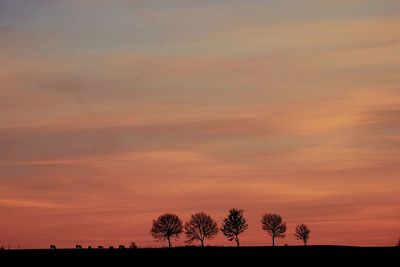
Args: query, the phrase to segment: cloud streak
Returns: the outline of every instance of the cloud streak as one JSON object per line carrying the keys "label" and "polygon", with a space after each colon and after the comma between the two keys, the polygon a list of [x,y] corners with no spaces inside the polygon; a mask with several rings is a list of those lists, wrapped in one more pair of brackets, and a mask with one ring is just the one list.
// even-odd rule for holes
{"label": "cloud streak", "polygon": [[[0,197],[1,226],[0,240],[25,247],[47,247],[51,242],[66,247],[80,242],[85,245],[115,245],[134,241],[143,246],[156,246],[148,232],[151,220],[162,212],[177,212],[185,219],[193,212],[204,210],[221,222],[230,207],[244,208],[251,227],[242,238],[245,245],[263,245],[268,242],[258,227],[261,213],[281,212],[292,230],[296,223],[311,224],[313,244],[392,245],[399,230],[399,165],[400,81],[398,77],[400,44],[398,34],[400,23],[398,1],[273,1],[211,1],[206,4],[195,1],[91,1],[2,1],[0,11]],[[212,244],[229,245],[220,235]],[[285,243],[298,244],[289,232]]]}

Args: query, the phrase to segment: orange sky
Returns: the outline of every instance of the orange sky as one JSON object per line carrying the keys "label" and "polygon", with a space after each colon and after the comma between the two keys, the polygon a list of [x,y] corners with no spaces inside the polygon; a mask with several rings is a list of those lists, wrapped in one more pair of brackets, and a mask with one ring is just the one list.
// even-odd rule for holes
{"label": "orange sky", "polygon": [[[185,221],[193,212],[204,211],[214,217],[219,225],[230,208],[243,208],[250,227],[241,240],[242,245],[270,245],[271,241],[261,229],[260,220],[264,212],[280,213],[288,224],[288,236],[277,244],[301,244],[293,237],[295,224],[307,223],[313,231],[309,244],[394,245],[400,234],[400,41],[400,2],[396,0],[300,1],[212,1],[176,0],[170,1],[96,0],[23,1],[1,0],[0,8],[0,246],[45,247],[53,243],[61,247],[129,244],[133,240],[140,246],[163,246],[153,240],[150,233],[152,219],[164,212],[175,212]],[[231,245],[220,233],[211,245]]]}

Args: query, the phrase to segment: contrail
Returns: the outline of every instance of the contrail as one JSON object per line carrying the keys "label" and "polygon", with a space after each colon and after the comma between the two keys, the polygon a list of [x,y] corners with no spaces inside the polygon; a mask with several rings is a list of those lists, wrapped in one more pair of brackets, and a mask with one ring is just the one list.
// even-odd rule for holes
{"label": "contrail", "polygon": [[151,55],[149,60],[145,63],[143,67],[138,74],[135,80],[134,79],[134,84],[137,84],[141,79],[143,75],[146,71],[150,65],[153,59],[155,59],[156,56],[161,48],[166,42],[170,36],[174,27],[175,27],[176,23],[178,22],[175,20],[167,30],[158,43],[155,49]]}

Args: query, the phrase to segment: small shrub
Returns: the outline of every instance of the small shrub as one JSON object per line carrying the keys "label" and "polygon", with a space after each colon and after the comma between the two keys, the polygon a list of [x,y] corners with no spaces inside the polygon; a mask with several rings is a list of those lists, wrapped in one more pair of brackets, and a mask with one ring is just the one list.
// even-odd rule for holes
{"label": "small shrub", "polygon": [[135,242],[131,242],[129,246],[130,249],[137,249],[138,247]]}

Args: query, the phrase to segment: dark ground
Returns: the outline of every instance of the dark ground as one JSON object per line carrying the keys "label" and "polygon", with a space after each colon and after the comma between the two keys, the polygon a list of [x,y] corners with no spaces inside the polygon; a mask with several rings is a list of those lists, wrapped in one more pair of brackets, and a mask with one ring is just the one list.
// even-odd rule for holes
{"label": "dark ground", "polygon": [[370,266],[400,266],[400,247],[356,247],[334,246],[311,246],[305,247],[293,246],[285,247],[243,247],[239,248],[231,247],[187,247],[156,249],[152,248],[146,249],[82,249],[32,250],[8,250],[0,251],[0,266],[17,266],[27,263],[34,266],[79,266],[83,265],[90,266],[152,266],[158,263],[168,266],[206,266],[218,264],[222,266],[286,266],[289,262],[296,266],[348,266],[349,262],[354,266],[360,266],[366,264]]}

